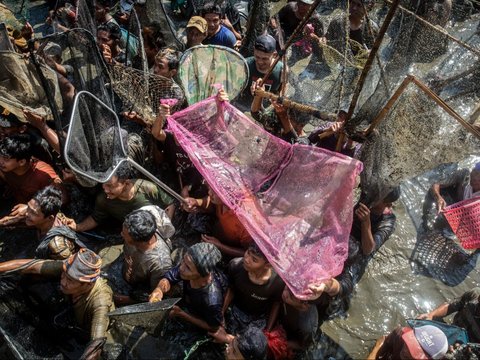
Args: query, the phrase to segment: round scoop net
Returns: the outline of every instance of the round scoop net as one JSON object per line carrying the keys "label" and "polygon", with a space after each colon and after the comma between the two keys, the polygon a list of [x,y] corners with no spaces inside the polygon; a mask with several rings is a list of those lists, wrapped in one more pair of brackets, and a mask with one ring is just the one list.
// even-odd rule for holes
{"label": "round scoop net", "polygon": [[119,120],[115,112],[93,95],[84,90],[76,95],[64,152],[66,162],[76,174],[96,182],[105,183],[113,176],[118,168],[123,162],[127,161],[136,169],[178,200],[183,201],[183,198],[129,157],[127,153],[127,132],[120,127]]}

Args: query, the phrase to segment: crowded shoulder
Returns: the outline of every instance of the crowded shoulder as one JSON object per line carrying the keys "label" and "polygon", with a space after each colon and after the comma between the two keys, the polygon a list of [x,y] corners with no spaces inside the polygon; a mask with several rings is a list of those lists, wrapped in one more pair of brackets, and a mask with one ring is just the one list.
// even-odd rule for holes
{"label": "crowded shoulder", "polygon": [[[368,333],[356,342],[356,355],[330,349],[340,349],[346,333],[324,332],[331,322],[358,316],[349,308],[376,258],[394,256],[388,244],[395,242],[406,248],[403,204],[413,195],[405,181],[369,183],[369,175],[380,170],[365,160],[391,161],[370,146],[383,131],[376,116],[360,116],[357,105],[362,78],[374,89],[374,76],[366,77],[369,68],[389,56],[391,60],[378,76],[387,73],[395,83],[404,80],[390,65],[394,61],[412,61],[404,67],[413,70],[415,60],[395,48],[404,17],[419,13],[441,31],[469,4],[467,18],[477,21],[480,8],[475,1],[429,0],[419,6],[404,0],[394,14],[398,1],[348,0],[241,1],[145,0],[50,0],[27,2],[0,1],[0,319],[0,354],[6,358],[110,359],[272,359],[335,358],[402,359],[476,359],[480,354],[480,288],[456,282],[430,301],[430,305],[409,310],[410,318],[400,318],[397,313],[383,314],[399,325]],[[422,178],[425,197],[413,211],[426,221],[415,230],[422,236],[432,234],[461,249],[461,256],[474,260],[474,249],[480,246],[480,159],[477,154],[467,165],[451,167],[441,176],[430,173]],[[388,98],[368,94],[362,101],[376,101],[389,110]],[[369,289],[369,310],[375,307],[377,289]],[[394,19],[388,31],[382,31],[380,20],[387,19]],[[312,89],[329,86],[319,98]],[[473,70],[464,78],[479,77],[478,70]],[[384,36],[390,47],[378,48]],[[470,125],[471,133],[480,132],[476,125]]]}

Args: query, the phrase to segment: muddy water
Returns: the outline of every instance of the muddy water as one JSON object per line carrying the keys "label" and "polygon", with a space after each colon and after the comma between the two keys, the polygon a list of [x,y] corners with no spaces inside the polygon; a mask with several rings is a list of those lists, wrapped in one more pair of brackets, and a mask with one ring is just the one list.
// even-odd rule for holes
{"label": "muddy water", "polygon": [[[448,301],[479,284],[480,269],[477,265],[477,254],[468,254],[458,262],[458,254],[462,254],[462,250],[452,241],[440,249],[433,246],[422,246],[429,240],[417,240],[417,227],[420,223],[422,214],[422,204],[429,186],[440,173],[434,172],[429,175],[409,181],[402,185],[402,199],[394,208],[397,215],[397,227],[394,234],[379,250],[370,261],[364,274],[355,289],[347,317],[343,319],[336,319],[323,324],[322,330],[354,359],[365,358],[373,346],[377,338],[386,334],[398,324],[405,324],[405,319],[415,317],[420,314],[431,310],[443,302]],[[478,157],[461,164],[466,167],[480,160]],[[456,273],[452,265],[457,267]]]}

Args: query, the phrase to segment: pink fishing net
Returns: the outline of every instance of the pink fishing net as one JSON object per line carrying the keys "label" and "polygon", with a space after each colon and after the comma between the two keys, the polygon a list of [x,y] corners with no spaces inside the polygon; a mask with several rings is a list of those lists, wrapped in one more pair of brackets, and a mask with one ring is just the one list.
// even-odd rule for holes
{"label": "pink fishing net", "polygon": [[[195,165],[224,203],[233,210],[276,270],[296,296],[305,299],[309,297],[308,284],[321,282],[341,273],[348,250],[348,241],[353,215],[353,190],[356,176],[362,171],[362,163],[351,158],[318,148],[300,145],[292,145],[267,133],[227,102],[221,104],[214,98],[209,98],[173,115],[168,121],[170,128]],[[264,192],[259,191],[267,180],[271,180],[271,186]]]}

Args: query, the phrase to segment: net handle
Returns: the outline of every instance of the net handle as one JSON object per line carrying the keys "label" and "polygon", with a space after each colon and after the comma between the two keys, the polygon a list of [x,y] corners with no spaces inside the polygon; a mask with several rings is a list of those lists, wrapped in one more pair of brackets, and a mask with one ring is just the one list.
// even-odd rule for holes
{"label": "net handle", "polygon": [[327,121],[336,121],[336,116],[327,112],[318,110],[317,108],[299,103],[286,98],[261,89],[260,87],[255,90],[255,96],[259,96],[263,98],[267,98],[271,100],[276,101],[286,107],[291,108],[298,111],[308,113],[322,120]]}
{"label": "net handle", "polygon": [[186,203],[186,200],[179,194],[159,179],[139,164],[129,157],[127,157],[127,161],[137,170],[148,178],[168,193],[173,197],[181,202]]}

